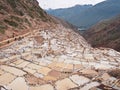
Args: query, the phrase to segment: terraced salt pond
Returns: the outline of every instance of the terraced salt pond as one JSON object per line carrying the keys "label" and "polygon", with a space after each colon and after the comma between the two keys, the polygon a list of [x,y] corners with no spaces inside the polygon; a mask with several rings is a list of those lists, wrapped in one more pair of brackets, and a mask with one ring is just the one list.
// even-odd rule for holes
{"label": "terraced salt pond", "polygon": [[[99,89],[105,87],[112,87],[110,88],[119,90],[120,88],[120,79],[116,76],[112,76],[111,72],[115,73],[115,72],[111,70],[120,69],[120,53],[112,49],[100,48],[92,48],[81,36],[70,29],[67,29],[61,26],[58,26],[57,29],[47,30],[39,30],[33,35],[26,37],[23,39],[19,41],[17,41],[12,45],[4,49],[0,49],[0,87],[4,90],[6,90],[4,88],[8,89],[8,90],[12,89],[13,90],[88,90],[92,90]],[[36,37],[40,37],[36,39]],[[42,38],[43,40],[40,39]]]}

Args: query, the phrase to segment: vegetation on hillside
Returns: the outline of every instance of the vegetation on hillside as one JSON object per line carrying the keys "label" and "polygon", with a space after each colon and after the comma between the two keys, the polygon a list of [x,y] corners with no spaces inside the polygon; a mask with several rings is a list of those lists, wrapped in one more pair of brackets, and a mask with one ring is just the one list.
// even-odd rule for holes
{"label": "vegetation on hillside", "polygon": [[120,16],[117,16],[117,17],[107,20],[102,21],[95,25],[85,32],[83,36],[87,39],[89,43],[91,43],[93,47],[107,47],[115,49],[119,51],[120,51]]}
{"label": "vegetation on hillside", "polygon": [[[43,22],[50,21],[50,18],[45,11],[44,11],[40,8],[38,3],[37,0],[1,0],[0,3],[0,16],[4,18],[0,18],[0,22],[3,24],[0,24],[0,32],[1,34],[5,34],[5,30],[9,29],[10,28],[12,28],[12,30],[17,30],[18,28],[18,32],[20,29],[25,29],[29,27],[32,27],[33,23],[32,25],[33,21],[34,23],[38,23],[40,21],[45,21]],[[8,26],[9,28],[7,28]]]}

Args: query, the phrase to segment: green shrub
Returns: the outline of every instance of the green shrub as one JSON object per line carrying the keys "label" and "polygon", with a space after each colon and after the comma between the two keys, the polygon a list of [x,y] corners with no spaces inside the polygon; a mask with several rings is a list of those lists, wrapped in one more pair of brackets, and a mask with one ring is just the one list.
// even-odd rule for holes
{"label": "green shrub", "polygon": [[21,16],[23,16],[25,14],[21,11],[19,11],[15,9],[14,11],[17,12],[15,13]]}
{"label": "green shrub", "polygon": [[17,3],[20,3],[20,0],[7,0],[7,1],[13,9],[15,11],[13,12],[17,12],[15,13],[21,16],[23,16],[25,14],[21,11],[19,11],[15,8],[17,7]]}
{"label": "green shrub", "polygon": [[31,26],[31,23],[27,20],[29,19],[25,18],[25,22],[28,23],[29,26]]}
{"label": "green shrub", "polygon": [[5,32],[5,30],[1,29],[0,28],[0,33],[4,34]]}
{"label": "green shrub", "polygon": [[18,27],[18,24],[16,22],[7,20],[6,19],[3,21],[11,26],[16,27]]}
{"label": "green shrub", "polygon": [[7,27],[3,25],[0,25],[0,33],[4,34],[5,32],[5,30]]}
{"label": "green shrub", "polygon": [[6,14],[2,11],[0,11],[0,14],[4,15]]}
{"label": "green shrub", "polygon": [[11,19],[16,21],[18,22],[22,22],[24,21],[20,18],[15,16],[11,16]]}
{"label": "green shrub", "polygon": [[12,8],[16,8],[17,7],[16,2],[16,0],[7,0],[7,1],[11,6]]}
{"label": "green shrub", "polygon": [[1,5],[0,6],[0,10],[4,9],[6,8]]}
{"label": "green shrub", "polygon": [[1,44],[0,44],[1,47],[3,45]]}

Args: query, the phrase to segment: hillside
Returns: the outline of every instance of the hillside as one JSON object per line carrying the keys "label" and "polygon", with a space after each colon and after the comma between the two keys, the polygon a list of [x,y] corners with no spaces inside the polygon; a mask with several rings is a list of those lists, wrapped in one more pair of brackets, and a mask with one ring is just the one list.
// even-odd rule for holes
{"label": "hillside", "polygon": [[49,14],[48,16],[45,11],[42,10],[39,6],[38,2],[35,0],[29,0],[31,1],[25,0],[0,0],[0,41],[5,40],[5,39],[14,37],[22,34],[22,35],[27,32],[31,30],[29,29],[33,29],[37,27],[38,27],[39,23],[41,26],[43,22],[45,26],[45,22],[50,22],[51,18],[50,20]]}
{"label": "hillside", "polygon": [[[78,6],[66,9],[51,10],[47,13],[49,13],[58,17],[60,17],[66,20],[74,25],[79,26],[77,27],[89,28],[93,25],[102,20],[111,18],[115,16],[120,14],[120,0],[108,0],[104,1],[93,6],[89,5]],[[80,7],[82,8],[79,8]],[[69,12],[71,13],[68,13]]]}
{"label": "hillside", "polygon": [[97,47],[107,47],[112,48],[116,50],[120,51],[120,15],[118,16],[108,20],[104,20],[104,21],[98,23],[85,32],[83,36],[88,40],[88,42],[92,44],[92,46]]}

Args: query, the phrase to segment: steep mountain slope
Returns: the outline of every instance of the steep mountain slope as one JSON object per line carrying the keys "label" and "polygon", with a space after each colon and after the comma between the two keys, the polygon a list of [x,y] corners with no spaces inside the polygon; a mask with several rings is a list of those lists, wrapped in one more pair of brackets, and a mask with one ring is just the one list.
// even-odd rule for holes
{"label": "steep mountain slope", "polygon": [[56,28],[54,27],[58,24],[62,24],[63,25],[67,28],[73,28],[74,30],[74,26],[62,20],[49,15],[44,11],[40,8],[38,2],[35,0],[11,0],[1,0],[0,3],[0,48],[6,45],[11,43],[16,40],[23,38],[29,35],[37,29],[39,28],[43,29],[42,28],[46,29],[49,28]]}
{"label": "steep mountain slope", "polygon": [[29,0],[31,1],[27,0],[0,0],[0,41],[5,40],[3,39],[11,38],[15,36],[23,34],[29,31],[33,28],[33,29],[37,27],[38,25],[42,25],[42,23],[43,21],[45,26],[45,22],[50,22],[51,19],[50,19],[49,15],[45,14],[47,13],[43,11],[39,6],[37,1],[35,0]]}
{"label": "steep mountain slope", "polygon": [[56,24],[60,24],[67,28],[68,28],[78,31],[77,28],[77,27],[70,23],[60,18],[53,16],[50,15],[52,19]]}
{"label": "steep mountain slope", "polygon": [[85,36],[85,38],[93,45],[91,46],[98,47],[107,47],[112,48],[116,50],[120,51],[120,15],[116,17],[108,20],[104,20],[104,21],[98,23],[85,32],[83,36]]}
{"label": "steep mountain slope", "polygon": [[70,23],[74,24],[74,25],[76,24],[72,23],[73,19],[77,16],[79,16],[80,13],[85,10],[93,6],[91,5],[75,5],[75,6],[68,8],[54,9],[45,10],[48,12],[46,13],[48,13],[55,16],[65,20],[69,22]]}
{"label": "steep mountain slope", "polygon": [[50,10],[47,12],[58,17],[62,18],[66,20],[74,25],[78,26],[79,27],[88,28],[100,21],[106,19],[111,18],[119,14],[120,14],[120,0],[106,0],[93,6],[89,5],[77,6],[71,8],[65,9]]}

